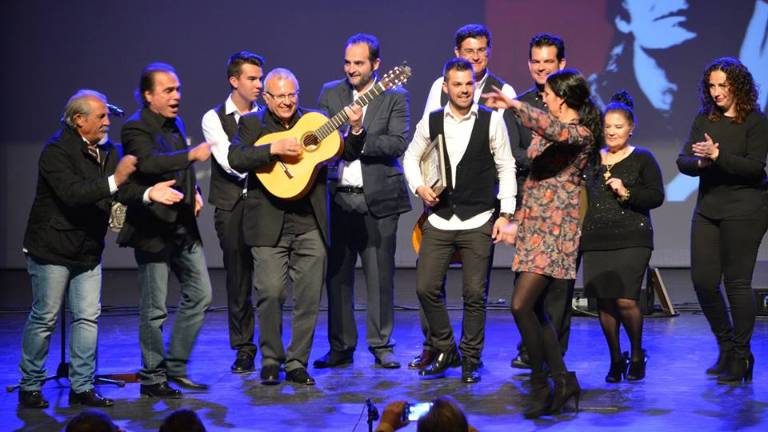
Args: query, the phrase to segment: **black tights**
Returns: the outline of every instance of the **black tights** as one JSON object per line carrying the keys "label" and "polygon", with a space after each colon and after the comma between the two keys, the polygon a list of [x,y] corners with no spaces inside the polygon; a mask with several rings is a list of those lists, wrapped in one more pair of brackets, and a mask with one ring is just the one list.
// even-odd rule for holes
{"label": "black tights", "polygon": [[512,296],[511,309],[523,341],[528,351],[531,368],[534,373],[543,371],[544,361],[548,365],[550,370],[554,373],[566,371],[557,335],[545,311],[544,305],[549,284],[557,279],[529,272],[520,272],[516,279],[514,292]]}
{"label": "black tights", "polygon": [[619,331],[619,324],[623,325],[631,344],[631,358],[634,362],[643,359],[642,344],[642,339],[643,317],[636,300],[623,298],[616,299],[610,298],[606,299],[598,298],[599,317],[600,323],[608,345],[612,362],[616,362],[621,359],[621,355]]}

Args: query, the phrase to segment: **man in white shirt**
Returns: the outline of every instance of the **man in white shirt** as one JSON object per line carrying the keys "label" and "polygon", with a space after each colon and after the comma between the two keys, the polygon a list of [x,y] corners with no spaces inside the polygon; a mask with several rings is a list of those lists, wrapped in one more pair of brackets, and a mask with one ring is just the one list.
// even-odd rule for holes
{"label": "man in white shirt", "polygon": [[[483,345],[488,284],[487,272],[493,243],[501,240],[504,231],[510,223],[515,207],[516,184],[514,159],[510,150],[508,133],[501,113],[484,108],[474,102],[475,84],[472,63],[457,57],[445,64],[443,90],[449,98],[444,109],[435,111],[420,121],[404,157],[404,167],[410,190],[420,197],[431,213],[425,224],[417,269],[417,293],[429,330],[428,337],[436,353],[432,362],[418,372],[425,379],[444,377],[447,368],[462,366],[462,381],[469,384],[480,381],[479,370]],[[461,342],[458,351],[445,305],[442,282],[452,256],[457,250],[462,258],[464,311]],[[444,135],[447,185],[439,196],[423,182],[419,161],[427,146],[440,134]],[[496,198],[500,201],[500,217],[493,221]]]}
{"label": "man in white shirt", "polygon": [[[491,56],[492,37],[490,32],[485,26],[478,24],[468,24],[458,29],[455,35],[455,43],[454,54],[458,57],[466,60],[471,63],[474,76],[476,90],[473,96],[473,102],[481,106],[485,106],[485,99],[481,98],[482,94],[492,91],[494,86],[499,88],[507,95],[512,98],[516,97],[516,91],[508,84],[488,70],[488,63]],[[431,112],[444,106],[448,101],[448,96],[443,90],[443,76],[435,80],[430,90],[422,117],[427,118]],[[435,351],[427,336],[428,331],[423,315],[420,314],[422,329],[425,336],[422,352],[409,362],[408,367],[414,369],[421,369],[427,365],[434,359]],[[509,136],[509,143],[515,159],[524,159],[525,149],[520,148],[518,127],[511,112],[506,112],[503,117]],[[492,254],[489,263],[489,274],[494,259]]]}
{"label": "man in white shirt", "polygon": [[252,301],[252,261],[249,248],[244,246],[240,229],[242,218],[242,200],[247,190],[247,174],[233,170],[228,161],[229,147],[237,132],[237,127],[241,116],[260,109],[256,102],[262,91],[263,58],[248,51],[240,51],[229,58],[227,69],[228,80],[231,88],[230,94],[224,103],[208,111],[202,119],[202,127],[205,140],[211,144],[212,162],[209,202],[215,206],[215,227],[223,253],[223,261],[226,273],[226,282],[228,305],[229,337],[231,349],[238,351],[231,369],[232,373],[246,373],[254,370],[254,358],[257,350],[254,341],[254,315]]}

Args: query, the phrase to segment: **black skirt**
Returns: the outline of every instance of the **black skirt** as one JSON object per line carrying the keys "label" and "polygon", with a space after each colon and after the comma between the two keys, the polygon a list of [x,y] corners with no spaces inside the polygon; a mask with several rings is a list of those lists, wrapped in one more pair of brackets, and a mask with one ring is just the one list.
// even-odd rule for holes
{"label": "black skirt", "polygon": [[582,257],[583,273],[585,292],[586,297],[607,298],[624,298],[637,300],[639,298],[643,277],[649,262],[652,249],[644,247],[635,247],[612,250],[584,251]]}

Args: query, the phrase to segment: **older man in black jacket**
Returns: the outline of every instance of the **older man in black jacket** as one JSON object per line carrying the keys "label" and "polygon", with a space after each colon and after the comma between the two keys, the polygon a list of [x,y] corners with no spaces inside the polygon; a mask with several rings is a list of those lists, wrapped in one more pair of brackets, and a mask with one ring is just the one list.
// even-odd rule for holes
{"label": "older man in black jacket", "polygon": [[24,246],[32,286],[33,304],[23,335],[19,403],[26,408],[44,408],[49,405],[40,392],[46,374],[45,365],[50,339],[67,287],[73,318],[71,326],[69,380],[71,384],[69,403],[92,406],[112,406],[113,400],[102,397],[94,388],[95,358],[97,339],[97,321],[100,314],[101,258],[113,199],[141,205],[142,199],[171,203],[181,198],[164,183],[149,188],[127,183],[128,176],[135,170],[136,158],[132,156],[121,157],[121,149],[107,140],[109,121],[106,96],[91,90],[80,90],[68,100],[62,120],[64,125],[48,142],[40,157],[37,190],[25,233]]}

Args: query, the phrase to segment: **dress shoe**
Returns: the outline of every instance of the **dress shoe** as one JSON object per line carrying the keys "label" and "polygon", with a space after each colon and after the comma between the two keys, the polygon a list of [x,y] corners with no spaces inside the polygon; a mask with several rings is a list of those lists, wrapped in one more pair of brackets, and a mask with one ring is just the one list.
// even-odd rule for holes
{"label": "dress shoe", "polygon": [[408,364],[408,369],[422,369],[429,365],[433,360],[437,353],[433,350],[424,348],[421,353],[413,358]]}
{"label": "dress shoe", "polygon": [[397,369],[401,367],[401,365],[396,359],[392,351],[380,351],[374,353],[375,359],[375,365],[382,368],[389,369]]}
{"label": "dress shoe", "polygon": [[463,383],[472,384],[479,382],[481,380],[481,376],[479,370],[481,366],[481,362],[475,362],[467,358],[464,358],[461,365],[462,369],[461,375],[461,379]]}
{"label": "dress shoe", "polygon": [[286,380],[291,382],[300,384],[308,386],[312,386],[316,384],[316,381],[310,376],[305,368],[298,368],[293,370],[286,372]]}
{"label": "dress shoe", "polygon": [[419,376],[425,379],[443,378],[447,369],[461,366],[461,357],[457,349],[454,346],[451,350],[443,352],[439,352],[431,363],[426,367],[419,371]]}
{"label": "dress shoe", "polygon": [[541,417],[549,412],[552,400],[552,391],[549,382],[547,372],[542,371],[531,373],[530,382],[531,391],[530,391],[527,408],[523,414],[525,418],[530,419]]}
{"label": "dress shoe", "polygon": [[248,373],[255,370],[254,361],[254,357],[252,354],[245,352],[238,352],[236,359],[231,367],[231,372],[238,374]]}
{"label": "dress shoe", "polygon": [[276,385],[280,383],[280,376],[279,378],[280,370],[280,366],[275,364],[276,365],[269,365],[263,366],[260,373],[261,383],[263,385]]}
{"label": "dress shoe", "polygon": [[153,397],[167,399],[178,399],[182,398],[182,393],[181,391],[170,386],[167,381],[162,383],[147,385],[142,384],[140,387],[140,394],[149,397]]}
{"label": "dress shoe", "polygon": [[550,409],[550,414],[559,414],[568,402],[573,399],[575,403],[575,411],[579,412],[579,402],[581,393],[581,389],[575,374],[575,372],[564,372],[552,373],[552,377],[554,385],[553,392],[553,397]]}
{"label": "dress shoe", "polygon": [[645,377],[648,358],[645,350],[643,350],[641,359],[635,360],[631,360],[629,366],[626,376],[628,381],[636,381],[641,380]]}
{"label": "dress shoe", "polygon": [[512,368],[525,369],[531,369],[529,358],[527,352],[523,350],[519,350],[517,356],[513,358],[510,365]]}
{"label": "dress shoe", "polygon": [[43,397],[42,393],[38,390],[34,390],[30,391],[20,390],[19,393],[19,403],[22,407],[27,408],[32,408],[43,409],[49,407],[49,402],[45,399]]}
{"label": "dress shoe", "polygon": [[746,355],[735,353],[732,352],[729,356],[729,360],[727,368],[722,374],[718,376],[717,381],[720,384],[740,384],[743,382],[748,383],[752,382],[754,365],[755,361],[754,356],[751,352]]}
{"label": "dress shoe", "polygon": [[178,385],[183,388],[193,390],[209,390],[209,385],[202,383],[196,382],[191,379],[186,375],[182,376],[171,376],[167,376],[168,381],[172,382]]}
{"label": "dress shoe", "polygon": [[315,368],[331,368],[353,363],[353,356],[352,352],[345,352],[330,350],[330,351],[312,363]]}
{"label": "dress shoe", "polygon": [[97,390],[92,388],[83,392],[77,393],[70,389],[69,398],[69,402],[70,406],[78,404],[93,407],[110,407],[114,405],[114,401],[112,399],[104,398]]}
{"label": "dress shoe", "polygon": [[619,360],[613,361],[612,360],[610,368],[604,380],[609,383],[617,383],[627,376],[627,370],[629,366],[630,362],[628,352],[625,351],[622,355]]}

